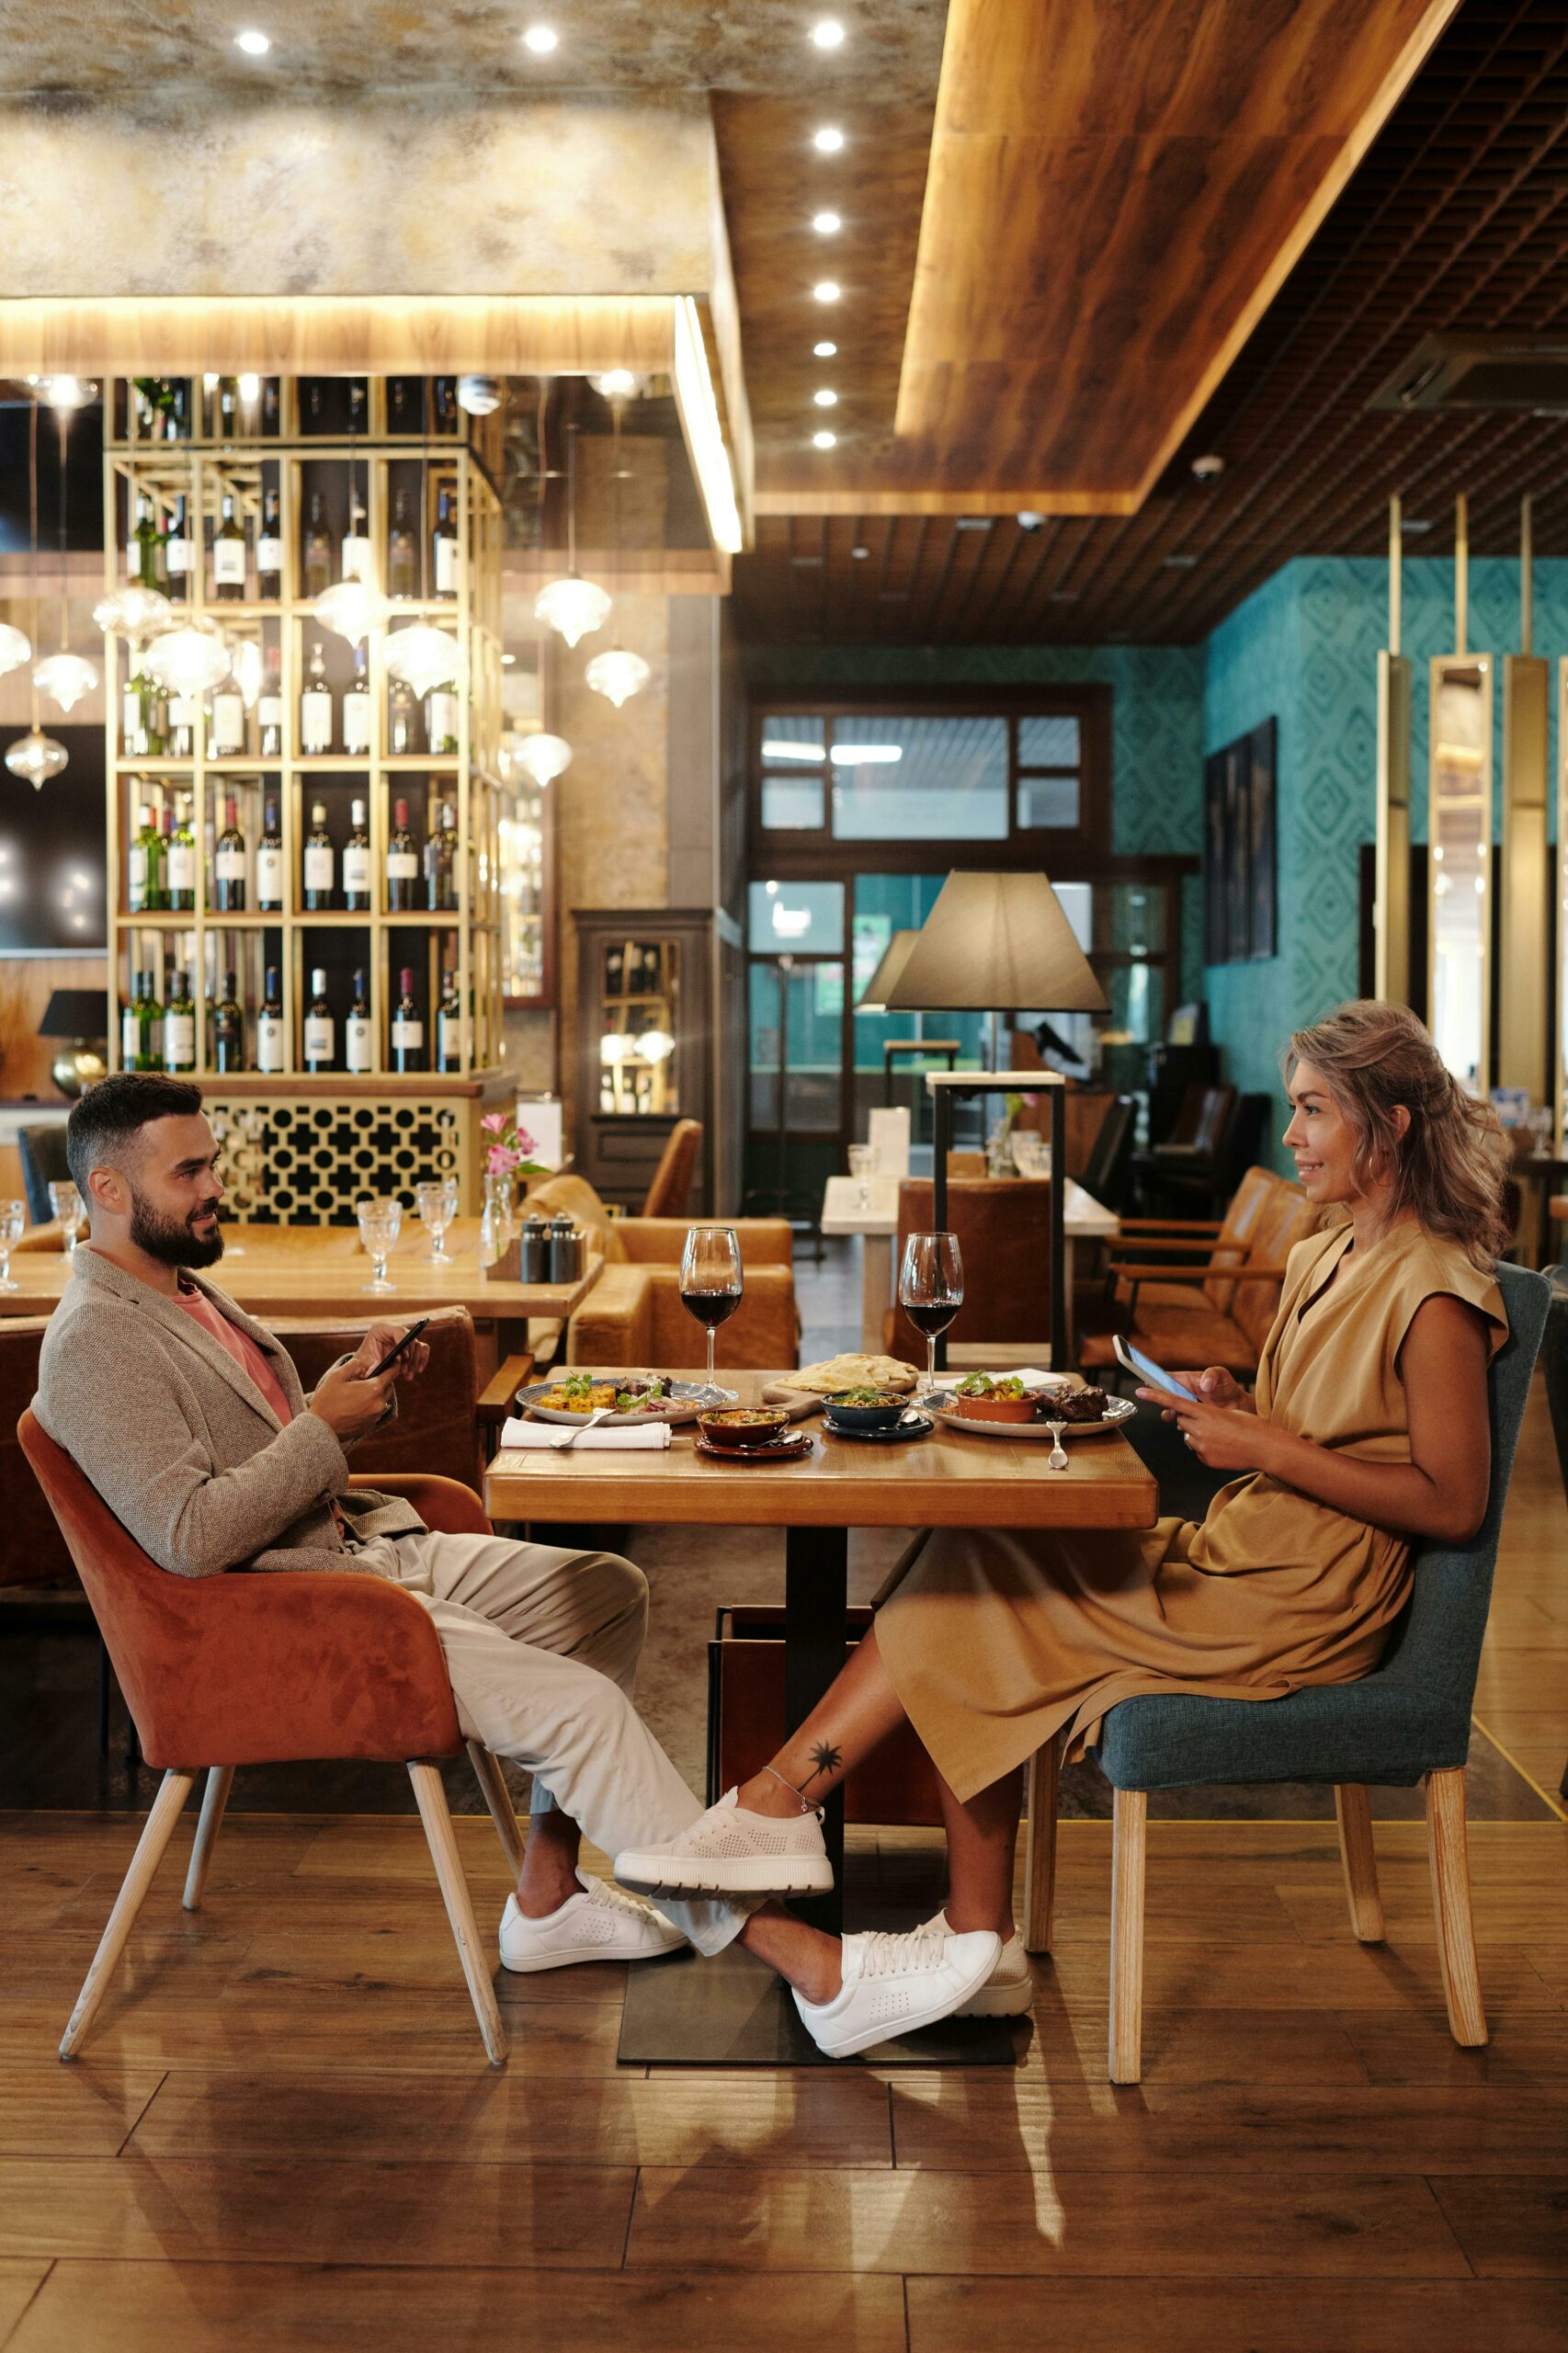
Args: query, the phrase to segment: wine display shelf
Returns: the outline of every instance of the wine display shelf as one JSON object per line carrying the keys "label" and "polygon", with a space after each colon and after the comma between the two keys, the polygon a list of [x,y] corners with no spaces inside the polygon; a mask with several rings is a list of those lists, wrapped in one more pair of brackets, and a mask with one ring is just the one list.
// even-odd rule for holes
{"label": "wine display shelf", "polygon": [[[110,387],[113,436],[105,444],[105,578],[109,592],[122,585],[142,497],[165,550],[179,500],[193,559],[176,598],[177,617],[217,622],[245,665],[245,751],[210,757],[212,696],[195,697],[195,733],[189,757],[128,749],[125,705],[135,646],[118,633],[106,638],[110,1067],[121,1067],[121,1017],[137,972],[151,969],[163,1005],[175,970],[187,971],[196,1022],[196,1079],[212,1083],[211,1019],[227,972],[234,972],[244,1015],[244,1081],[280,1094],[330,1078],[339,1086],[398,1080],[389,1035],[402,967],[413,968],[431,1093],[451,1080],[497,1075],[502,1046],[501,824],[515,798],[501,780],[501,508],[486,452],[498,437],[446,426],[470,424],[450,402],[428,431],[418,421],[437,405],[435,386],[401,379],[414,430],[391,431],[392,390],[385,379],[361,379],[363,431],[304,431],[301,382],[278,378],[224,419],[216,385],[199,378],[185,384],[187,430],[172,440],[149,430],[145,404],[126,379]],[[366,585],[388,595],[389,542],[399,499],[414,537],[416,594],[393,600],[391,623],[366,641],[370,729],[366,750],[303,751],[301,700],[313,644],[323,644],[333,698],[333,744],[341,744],[352,649],[316,620],[305,583],[304,540],[313,494],[320,494],[331,548],[331,581],[339,580],[353,481],[362,509]],[[456,752],[392,752],[385,654],[390,631],[426,620],[451,632],[464,652],[467,688],[456,688]],[[142,803],[161,809],[187,807],[195,844],[195,907],[146,911],[131,905],[131,854]],[[371,904],[364,912],[304,907],[303,852],[316,800],[327,805],[338,898],[351,799],[366,802]],[[246,911],[227,913],[216,904],[213,847],[229,797],[237,801],[247,856]],[[327,965],[336,1029],[336,1068],[315,1077],[303,1070],[303,1026],[312,965]],[[397,799],[410,801],[421,905],[407,910],[388,906],[387,854]],[[423,846],[443,801],[456,816],[453,906],[426,906]],[[267,966],[279,967],[288,1068],[256,1072],[257,1019]],[[372,1062],[352,1076],[343,1069],[348,972],[361,965],[368,980]],[[244,595],[216,596],[212,549],[226,497],[244,528]],[[256,851],[266,806],[277,807],[285,884],[281,908],[256,908]],[[437,1073],[442,970],[454,972],[463,1042],[457,1069]],[[264,496],[278,494],[278,596],[257,594]],[[435,595],[435,523],[442,492],[457,530],[452,594]],[[262,754],[259,707],[262,688],[280,699],[282,724],[276,750]],[[332,404],[347,398],[342,383],[328,387]]]}

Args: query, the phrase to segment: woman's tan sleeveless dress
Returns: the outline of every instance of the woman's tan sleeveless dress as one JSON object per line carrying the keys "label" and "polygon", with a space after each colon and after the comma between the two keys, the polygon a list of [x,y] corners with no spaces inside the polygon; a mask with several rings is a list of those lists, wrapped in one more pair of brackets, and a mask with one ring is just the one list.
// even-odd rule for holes
{"label": "woman's tan sleeveless dress", "polygon": [[[878,1643],[901,1702],[949,1787],[964,1801],[1019,1764],[1064,1726],[1072,1756],[1097,1739],[1100,1718],[1117,1702],[1142,1693],[1189,1693],[1245,1699],[1276,1699],[1302,1685],[1352,1681],[1373,1668],[1411,1586],[1405,1538],[1352,1519],[1259,1472],[1228,1483],[1199,1524],[1164,1518],[1149,1531],[935,1530],[877,1619]],[[1396,1360],[1410,1322],[1426,1297],[1450,1293],[1489,1319],[1493,1354],[1506,1336],[1506,1309],[1495,1279],[1476,1270],[1460,1248],[1405,1221],[1368,1249],[1352,1252],[1348,1224],[1302,1241],[1290,1252],[1279,1311],[1263,1348],[1256,1391],[1257,1412],[1294,1434],[1369,1461],[1409,1462],[1407,1408]]]}

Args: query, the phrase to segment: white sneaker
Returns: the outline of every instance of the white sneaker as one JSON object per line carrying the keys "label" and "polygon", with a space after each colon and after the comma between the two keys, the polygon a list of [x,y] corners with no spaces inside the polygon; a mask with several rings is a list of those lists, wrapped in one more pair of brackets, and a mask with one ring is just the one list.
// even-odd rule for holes
{"label": "white sneaker", "polygon": [[537,1919],[521,1915],[515,1893],[507,1898],[500,1927],[500,1961],[506,1970],[519,1973],[530,1973],[585,1962],[634,1961],[665,1954],[686,1945],[682,1933],[647,1904],[579,1870],[577,1875],[582,1893],[568,1898],[553,1914]]}
{"label": "white sneaker", "polygon": [[817,1812],[778,1819],[739,1808],[735,1788],[676,1837],[642,1849],[629,1849],[616,1858],[615,1877],[625,1884],[667,1892],[726,1894],[779,1894],[821,1893],[832,1889],[833,1878]]}
{"label": "white sneaker", "polygon": [[[1000,1956],[990,1976],[953,2016],[1009,2017],[1027,2015],[1032,2007],[1033,1982],[1028,1960],[1020,1937],[1016,1934],[1001,1947]],[[954,1933],[944,1911],[939,1911],[925,1927],[950,1936]]]}
{"label": "white sneaker", "polygon": [[811,2004],[797,1992],[793,1995],[801,2017],[820,2049],[833,2057],[848,2056],[896,2036],[900,2037],[961,2011],[994,1969],[1001,1949],[999,1938],[991,1931],[953,1934],[930,1924],[904,1934],[873,1933],[846,1935],[842,1941],[843,1983],[839,1994],[824,2005]]}

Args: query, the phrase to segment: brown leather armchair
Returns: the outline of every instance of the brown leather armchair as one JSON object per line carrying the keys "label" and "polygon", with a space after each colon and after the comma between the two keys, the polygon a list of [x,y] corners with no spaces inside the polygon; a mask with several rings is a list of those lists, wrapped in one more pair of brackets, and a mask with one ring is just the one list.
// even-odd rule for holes
{"label": "brown leather armchair", "polygon": [[[949,1179],[948,1228],[957,1235],[964,1270],[964,1304],[947,1333],[950,1348],[1050,1346],[1051,1186],[1011,1179]],[[934,1188],[929,1179],[903,1179],[899,1186],[897,1265],[909,1233],[932,1231]],[[884,1345],[893,1357],[924,1365],[926,1344],[896,1304],[889,1309],[884,1323]]]}
{"label": "brown leather armchair", "polygon": [[[437,1759],[459,1755],[463,1745],[439,1640],[430,1618],[415,1596],[381,1578],[332,1571],[260,1575],[231,1573],[190,1581],[164,1572],[131,1539],[68,1454],[50,1439],[28,1408],[18,1423],[18,1440],[64,1535],[133,1716],[146,1759],[165,1776],[60,2047],[62,2059],[74,2055],[90,2026],[199,1772],[208,1776],[184,1893],[187,1910],[198,1909],[235,1767],[249,1763],[354,1757],[403,1763],[409,1772],[476,2015],[493,2065],[506,2059],[506,2040],[483,1958]],[[489,1530],[478,1496],[449,1480],[382,1477],[376,1483],[406,1493],[429,1527],[457,1531]],[[521,1859],[521,1837],[499,1768],[486,1751],[471,1743],[469,1751],[509,1861]]]}
{"label": "brown leather armchair", "polygon": [[1249,1168],[1222,1222],[1128,1219],[1107,1273],[1115,1293],[1096,1329],[1081,1331],[1079,1354],[1085,1369],[1114,1367],[1113,1333],[1119,1328],[1172,1370],[1217,1364],[1241,1377],[1255,1375],[1263,1343],[1278,1311],[1289,1251],[1312,1229],[1315,1212],[1299,1188],[1267,1167]]}
{"label": "brown leather armchair", "polygon": [[687,1211],[692,1180],[702,1146],[704,1132],[702,1122],[690,1119],[680,1119],[672,1128],[642,1205],[642,1216],[683,1216]]}

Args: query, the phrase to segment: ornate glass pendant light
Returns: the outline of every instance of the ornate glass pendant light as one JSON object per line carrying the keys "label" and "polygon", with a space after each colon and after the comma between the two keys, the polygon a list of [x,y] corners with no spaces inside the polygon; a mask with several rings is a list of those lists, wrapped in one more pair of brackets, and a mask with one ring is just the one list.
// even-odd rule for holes
{"label": "ornate glass pendant light", "polygon": [[568,573],[548,583],[540,592],[535,604],[535,616],[557,631],[572,648],[585,636],[601,627],[612,609],[612,600],[606,590],[577,574],[575,547],[575,423],[568,425]]}
{"label": "ornate glass pendant light", "polygon": [[92,611],[95,622],[106,635],[114,632],[137,641],[171,627],[174,616],[172,604],[162,593],[139,582],[129,582],[100,599]]}
{"label": "ornate glass pendant light", "polygon": [[462,685],[466,672],[465,655],[458,640],[448,631],[428,623],[421,622],[392,632],[387,639],[384,655],[385,667],[392,677],[404,680],[420,699],[437,687],[449,682]]}
{"label": "ornate glass pendant light", "polygon": [[572,746],[562,737],[549,732],[542,731],[521,737],[511,756],[537,786],[545,788],[568,768],[574,756]]}
{"label": "ornate glass pendant light", "polygon": [[[326,630],[346,639],[352,646],[358,647],[372,632],[386,628],[392,608],[385,597],[362,574],[355,573],[325,589],[312,603],[313,618]],[[356,407],[351,413],[349,439],[350,531],[354,532],[358,495],[355,468],[355,427]],[[368,557],[369,541],[360,540],[358,544]]]}
{"label": "ornate glass pendant light", "polygon": [[[586,665],[585,681],[590,689],[605,697],[618,709],[647,685],[652,675],[649,664],[641,656],[617,643],[596,656]],[[621,483],[623,477],[621,435],[624,392],[618,392],[608,396],[612,414],[613,561],[619,586],[621,552]]]}
{"label": "ornate glass pendant light", "polygon": [[67,554],[68,434],[72,407],[62,405],[57,410],[60,448],[60,495],[61,631],[59,650],[36,664],[32,678],[37,690],[69,713],[80,699],[97,687],[100,674],[96,664],[70,651]]}
{"label": "ornate glass pendant light", "polygon": [[[13,775],[32,784],[36,790],[69,763],[65,747],[41,732],[39,722],[39,692],[35,677],[30,686],[31,722],[28,732],[12,744],[5,754],[5,767]],[[33,559],[32,635],[37,635],[37,565],[39,551],[37,446],[38,412],[35,404],[29,417],[29,495],[30,543]],[[32,648],[22,631],[7,627],[9,636],[20,641],[26,650],[20,658],[26,661]],[[6,667],[19,666],[13,661]]]}
{"label": "ornate glass pendant light", "polygon": [[154,682],[172,694],[191,699],[211,689],[231,675],[232,656],[222,629],[212,620],[193,618],[153,637],[147,649],[144,666]]}
{"label": "ornate glass pendant light", "polygon": [[0,676],[4,676],[30,660],[32,651],[31,641],[23,631],[7,623],[0,624]]}

